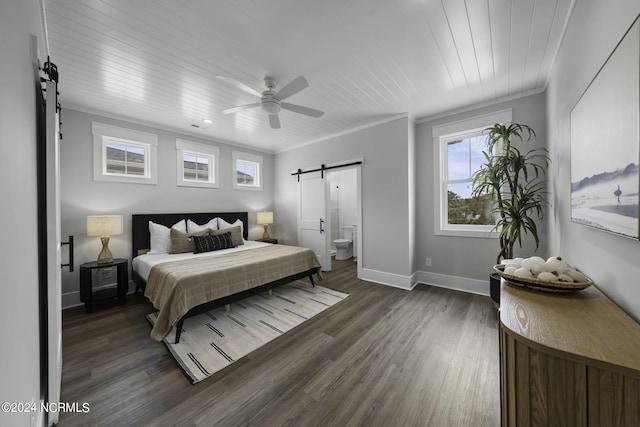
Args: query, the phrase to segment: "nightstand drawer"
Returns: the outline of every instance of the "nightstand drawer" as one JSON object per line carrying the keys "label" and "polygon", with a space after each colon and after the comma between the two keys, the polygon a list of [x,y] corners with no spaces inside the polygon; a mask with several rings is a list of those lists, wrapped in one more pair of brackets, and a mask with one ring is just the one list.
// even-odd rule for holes
{"label": "nightstand drawer", "polygon": [[278,240],[273,238],[269,238],[267,239],[256,239],[256,241],[268,243],[275,244],[279,243],[278,242]]}

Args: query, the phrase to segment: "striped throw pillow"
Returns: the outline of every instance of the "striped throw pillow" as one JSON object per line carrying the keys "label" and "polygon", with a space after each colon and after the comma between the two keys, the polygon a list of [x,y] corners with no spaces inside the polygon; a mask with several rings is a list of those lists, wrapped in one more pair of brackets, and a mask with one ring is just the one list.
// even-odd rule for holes
{"label": "striped throw pillow", "polygon": [[232,243],[231,236],[231,232],[224,233],[215,235],[208,235],[200,236],[194,235],[190,237],[194,240],[195,247],[194,254],[213,251],[230,248],[234,247]]}

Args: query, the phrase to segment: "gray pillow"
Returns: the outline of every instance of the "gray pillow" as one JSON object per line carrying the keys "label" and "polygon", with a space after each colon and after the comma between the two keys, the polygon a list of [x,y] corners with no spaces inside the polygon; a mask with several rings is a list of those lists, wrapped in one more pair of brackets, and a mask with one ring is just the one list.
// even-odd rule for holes
{"label": "gray pillow", "polygon": [[194,252],[195,248],[195,244],[191,238],[193,236],[203,236],[208,235],[211,230],[209,229],[188,233],[185,233],[172,228],[170,231],[170,238],[171,242],[170,249],[169,253],[172,254]]}
{"label": "gray pillow", "polygon": [[244,242],[242,234],[242,230],[241,226],[235,226],[231,227],[217,230],[210,230],[210,235],[217,235],[229,232],[231,233],[231,239],[233,247],[236,247],[244,244]]}

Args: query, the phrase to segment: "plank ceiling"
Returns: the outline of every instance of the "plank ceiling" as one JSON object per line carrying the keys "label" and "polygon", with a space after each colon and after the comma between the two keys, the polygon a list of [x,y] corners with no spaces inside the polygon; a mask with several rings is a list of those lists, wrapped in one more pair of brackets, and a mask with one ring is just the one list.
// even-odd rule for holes
{"label": "plank ceiling", "polygon": [[[215,140],[245,145],[269,152],[286,150],[405,113],[416,121],[472,105],[544,90],[572,6],[570,0],[134,0],[49,0],[45,2],[51,60],[59,67],[61,106],[111,116]],[[270,129],[267,114],[258,108],[224,116],[221,110],[258,101],[252,96],[216,78],[216,74],[230,76],[259,91],[265,90],[263,76],[273,76],[280,87],[302,74],[311,85],[286,101],[326,111],[322,118],[311,118],[288,111],[280,111],[281,130]]]}

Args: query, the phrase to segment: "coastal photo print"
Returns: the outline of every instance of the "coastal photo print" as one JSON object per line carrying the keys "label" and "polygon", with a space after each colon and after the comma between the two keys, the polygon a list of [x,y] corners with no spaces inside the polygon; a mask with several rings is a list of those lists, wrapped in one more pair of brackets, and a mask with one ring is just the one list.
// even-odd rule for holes
{"label": "coastal photo print", "polygon": [[640,23],[637,17],[634,23],[597,74],[571,112],[571,218],[574,222],[632,238],[639,239],[639,212],[638,208],[640,184],[638,169],[640,157]]}

